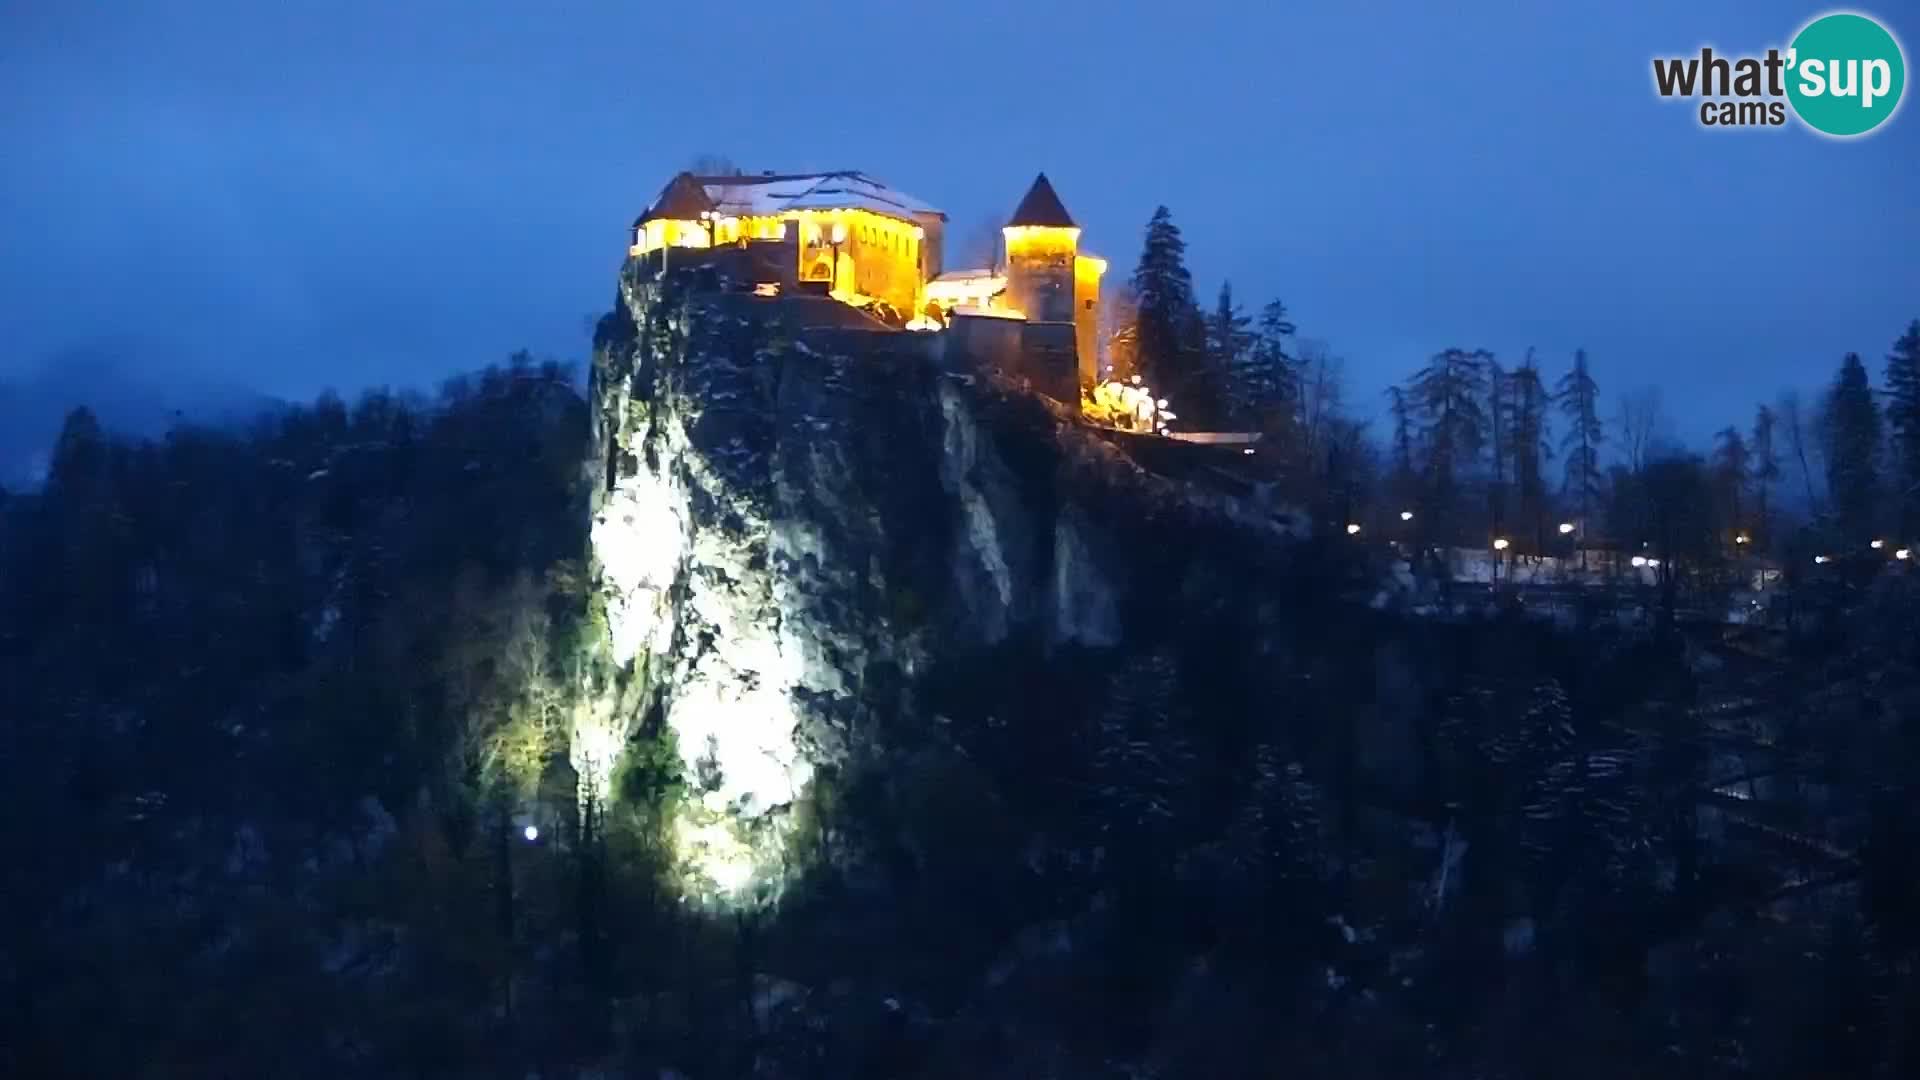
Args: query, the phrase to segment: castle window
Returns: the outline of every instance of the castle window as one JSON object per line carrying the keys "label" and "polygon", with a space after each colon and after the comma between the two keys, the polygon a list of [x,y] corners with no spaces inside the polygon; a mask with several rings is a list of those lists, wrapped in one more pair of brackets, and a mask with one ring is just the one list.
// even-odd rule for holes
{"label": "castle window", "polygon": [[1094,299],[1086,299],[1084,303],[1085,310],[1090,311],[1094,309],[1095,303]]}

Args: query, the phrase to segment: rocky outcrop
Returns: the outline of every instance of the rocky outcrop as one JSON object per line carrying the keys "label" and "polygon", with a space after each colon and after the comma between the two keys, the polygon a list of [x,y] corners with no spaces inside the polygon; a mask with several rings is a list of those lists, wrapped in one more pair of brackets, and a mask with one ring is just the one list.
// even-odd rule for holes
{"label": "rocky outcrop", "polygon": [[945,354],[943,336],[815,326],[818,301],[769,299],[704,289],[692,273],[661,280],[628,270],[617,310],[602,323],[594,371],[597,500],[592,531],[614,660],[629,687],[583,719],[573,745],[582,776],[605,776],[619,747],[646,710],[657,707],[674,734],[696,794],[679,829],[684,853],[715,893],[735,892],[761,880],[779,845],[783,815],[818,769],[885,745],[869,718],[911,708],[917,680],[933,656],[949,659],[1018,639],[1040,647],[1114,647],[1182,582],[1145,569],[1141,557],[1208,530],[1260,548],[1286,532],[1269,513],[1149,474],[1054,403]]}

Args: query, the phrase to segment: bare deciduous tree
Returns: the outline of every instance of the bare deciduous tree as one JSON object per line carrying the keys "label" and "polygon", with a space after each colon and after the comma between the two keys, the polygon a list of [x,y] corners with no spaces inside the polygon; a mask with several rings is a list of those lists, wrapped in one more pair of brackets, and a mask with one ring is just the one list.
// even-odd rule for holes
{"label": "bare deciduous tree", "polygon": [[703,153],[695,156],[688,166],[688,170],[697,176],[707,177],[744,175],[744,171],[737,166],[731,158],[725,155],[713,153]]}
{"label": "bare deciduous tree", "polygon": [[1100,335],[1105,350],[1103,378],[1125,382],[1138,372],[1137,353],[1137,331],[1138,301],[1130,284],[1123,282],[1108,289],[1099,307]]}
{"label": "bare deciduous tree", "polygon": [[[745,176],[744,170],[737,166],[731,158],[725,155],[712,153],[703,153],[695,157],[689,166],[689,171],[702,178]],[[720,207],[736,207],[747,201],[747,193],[733,185],[723,184],[708,185],[708,190]]]}
{"label": "bare deciduous tree", "polygon": [[1647,386],[1624,395],[1619,402],[1616,418],[1616,425],[1620,432],[1628,466],[1635,475],[1642,474],[1655,446],[1663,437],[1667,422],[1663,412],[1661,393],[1657,387]]}
{"label": "bare deciduous tree", "polygon": [[1341,412],[1343,360],[1332,354],[1326,342],[1315,339],[1301,340],[1299,351],[1300,394],[1300,417],[1303,447],[1308,460],[1317,460],[1330,438],[1329,428]]}
{"label": "bare deciduous tree", "polygon": [[1000,222],[982,219],[967,229],[957,249],[964,261],[962,265],[967,268],[995,268],[999,266],[1003,235]]}
{"label": "bare deciduous tree", "polygon": [[1781,394],[1774,409],[1780,431],[1784,436],[1788,451],[1792,456],[1802,476],[1808,510],[1818,514],[1818,504],[1808,452],[1813,443],[1811,423],[1798,392],[1789,390]]}

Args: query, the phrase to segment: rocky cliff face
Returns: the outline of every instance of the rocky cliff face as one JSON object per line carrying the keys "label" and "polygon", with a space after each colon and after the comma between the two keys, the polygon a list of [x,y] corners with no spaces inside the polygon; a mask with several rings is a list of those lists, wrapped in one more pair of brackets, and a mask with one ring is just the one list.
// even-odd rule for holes
{"label": "rocky cliff face", "polygon": [[1195,584],[1184,570],[1168,573],[1166,556],[1203,538],[1258,553],[1287,532],[1271,514],[1150,475],[1055,404],[945,356],[941,336],[808,327],[834,314],[815,303],[703,291],[692,277],[628,276],[599,336],[593,386],[598,493],[592,530],[618,684],[575,732],[573,755],[583,778],[605,780],[626,737],[653,711],[673,731],[693,793],[677,831],[682,853],[716,895],[768,884],[786,813],[818,769],[885,746],[886,730],[869,719],[911,709],[930,658],[967,657],[1017,640],[1036,649],[1113,647],[1140,633]]}

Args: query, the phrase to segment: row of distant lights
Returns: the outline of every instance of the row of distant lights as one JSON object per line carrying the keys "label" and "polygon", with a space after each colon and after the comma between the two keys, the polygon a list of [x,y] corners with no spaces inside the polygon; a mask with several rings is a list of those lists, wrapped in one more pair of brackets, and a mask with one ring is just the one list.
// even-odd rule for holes
{"label": "row of distant lights", "polygon": [[[1636,555],[1629,561],[1633,567],[1659,567],[1660,559]],[[1912,560],[1912,549],[1901,548],[1893,551],[1893,558],[1902,561]],[[1493,539],[1491,547],[1497,551],[1506,551],[1510,546],[1509,540],[1505,537]],[[1561,536],[1571,535],[1577,529],[1572,522],[1561,522],[1557,528]],[[1358,523],[1348,523],[1345,531],[1350,536],[1361,534],[1362,526]],[[1868,546],[1874,550],[1884,550],[1887,545],[1883,539],[1874,539]],[[1736,544],[1745,545],[1751,542],[1748,534],[1742,533],[1733,538]],[[1403,510],[1400,514],[1400,521],[1411,522],[1415,516],[1411,510]],[[1815,555],[1814,562],[1819,565],[1825,565],[1832,561],[1828,555]]]}
{"label": "row of distant lights", "polygon": [[[1909,561],[1912,557],[1912,549],[1903,547],[1894,551],[1893,556],[1896,560]],[[1876,551],[1886,550],[1887,542],[1883,539],[1874,539],[1869,544],[1869,548]],[[1818,565],[1825,565],[1832,562],[1832,557],[1822,554],[1814,556],[1814,562]],[[1735,543],[1742,545],[1750,543],[1750,538],[1743,533],[1735,537]]]}
{"label": "row of distant lights", "polygon": [[[1502,551],[1509,549],[1510,543],[1507,538],[1497,538],[1492,541],[1493,550]],[[1558,532],[1563,536],[1572,534],[1575,530],[1574,524],[1570,522],[1561,522],[1558,527]],[[1359,523],[1350,523],[1345,527],[1348,535],[1357,535],[1363,530]],[[1405,522],[1411,522],[1415,514],[1410,510],[1403,510],[1400,514],[1400,521]],[[1247,453],[1253,453],[1250,449]]]}
{"label": "row of distant lights", "polygon": [[[1346,531],[1348,535],[1358,535],[1362,530],[1361,526],[1357,523],[1349,523],[1346,527]],[[1414,515],[1411,510],[1403,510],[1400,514],[1400,519],[1403,523],[1413,521]]]}
{"label": "row of distant lights", "polygon": [[[1911,560],[1913,552],[1910,548],[1903,547],[1893,551],[1893,556],[1896,560],[1905,561]],[[1882,539],[1875,539],[1869,543],[1870,549],[1877,551],[1886,550],[1887,542]],[[1833,561],[1830,556],[1822,554],[1814,556],[1815,565],[1825,565]]]}

